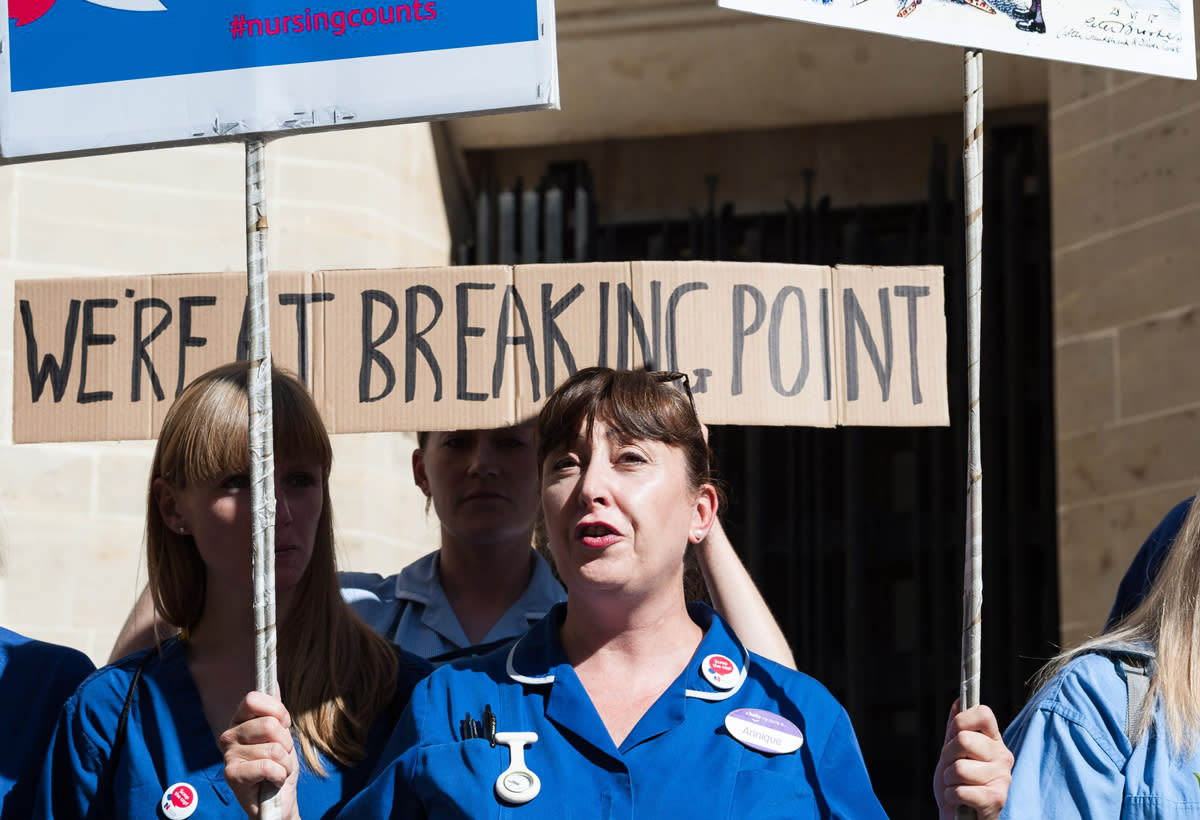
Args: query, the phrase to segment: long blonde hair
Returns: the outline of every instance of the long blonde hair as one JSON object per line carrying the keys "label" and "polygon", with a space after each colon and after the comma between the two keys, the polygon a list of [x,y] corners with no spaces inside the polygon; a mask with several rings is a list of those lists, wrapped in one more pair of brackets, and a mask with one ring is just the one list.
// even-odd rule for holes
{"label": "long blonde hair", "polygon": [[1142,654],[1148,646],[1153,650],[1154,662],[1147,697],[1131,739],[1136,744],[1142,740],[1153,723],[1156,703],[1161,703],[1166,719],[1167,736],[1176,753],[1191,754],[1200,735],[1200,504],[1193,503],[1180,533],[1172,544],[1145,599],[1110,631],[1054,658],[1038,673],[1037,684],[1039,689],[1073,659],[1090,652]]}
{"label": "long blonde hair", "polygon": [[[272,381],[275,455],[282,457],[305,455],[322,464],[324,496],[312,557],[294,593],[295,604],[279,627],[279,676],[283,699],[291,714],[293,728],[310,769],[324,775],[319,753],[346,766],[363,759],[368,732],[376,716],[386,709],[394,697],[399,665],[393,648],[364,624],[341,599],[338,585],[329,484],[333,448],[317,409],[303,384],[288,374],[273,369]],[[219,366],[196,379],[178,397],[165,418],[153,458],[150,486],[160,477],[176,488],[209,483],[249,469],[247,384],[249,367],[245,362]],[[174,531],[164,520],[150,491],[147,504],[147,562],[150,590],[158,613],[167,622],[187,631],[193,629],[203,614],[206,596],[204,563],[192,537]]]}

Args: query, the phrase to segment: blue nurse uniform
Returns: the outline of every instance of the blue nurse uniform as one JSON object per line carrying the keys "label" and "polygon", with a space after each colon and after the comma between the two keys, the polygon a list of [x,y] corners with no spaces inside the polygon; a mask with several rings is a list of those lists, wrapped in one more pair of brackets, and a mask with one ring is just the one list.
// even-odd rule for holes
{"label": "blue nurse uniform", "polygon": [[[376,574],[352,572],[339,572],[339,581],[343,598],[372,629],[393,643],[439,666],[442,658],[453,655],[483,654],[483,651],[467,652],[472,645],[462,628],[440,582],[439,568],[439,551],[434,551],[407,566],[398,574],[386,577]],[[549,564],[535,551],[530,550],[531,572],[530,582],[520,597],[492,627],[480,643],[485,646],[509,641],[522,635],[557,603],[565,600],[565,592],[554,576]]]}
{"label": "blue nurse uniform", "polygon": [[[691,663],[649,709],[620,745],[616,746],[561,648],[558,629],[566,609],[560,604],[517,643],[476,659],[441,668],[419,685],[381,760],[390,761],[364,792],[346,806],[339,818],[630,818],[756,818],[885,818],[884,811],[875,797],[849,718],[837,701],[815,680],[749,653],[712,609],[696,604],[688,611],[706,633]],[[510,748],[483,738],[463,738],[465,717],[479,721],[486,707],[494,714],[498,732],[536,732],[537,740],[524,750],[524,762],[540,781],[540,793],[519,806],[497,796],[496,780],[510,765]],[[798,750],[784,754],[767,753],[744,745],[726,730],[726,716],[737,709],[755,708],[790,721],[804,737]],[[713,684],[702,669],[713,654],[727,659],[726,689]]]}
{"label": "blue nurse uniform", "polygon": [[[181,783],[191,786],[195,796],[191,816],[195,820],[214,818],[245,819],[245,815],[224,778],[223,757],[206,719],[201,698],[185,662],[184,647],[176,638],[164,642],[160,656],[154,649],[136,653],[89,676],[64,708],[43,771],[34,817],[58,820],[143,817],[164,817],[160,807],[168,788]],[[302,762],[297,798],[302,816],[307,820],[334,816],[343,802],[363,787],[412,688],[430,668],[422,659],[402,654],[394,706],[378,718],[369,735],[365,760],[350,768],[323,759],[328,776],[319,777]],[[134,688],[123,740],[114,756],[114,740],[122,711],[139,666],[142,670]]]}
{"label": "blue nurse uniform", "polygon": [[1092,652],[1073,659],[1031,699],[1003,736],[1015,756],[1012,781],[1001,820],[1025,820],[1029,818],[1054,818],[1058,820],[1100,820],[1117,817],[1130,820],[1196,820],[1200,814],[1200,746],[1185,751],[1174,747],[1166,728],[1166,715],[1160,702],[1146,705],[1154,709],[1152,726],[1135,746],[1126,733],[1129,693],[1127,677],[1120,658]]}
{"label": "blue nurse uniform", "polygon": [[92,662],[82,653],[76,650],[27,638],[0,627],[0,700],[4,713],[0,721],[3,739],[0,743],[0,820],[27,820],[32,810],[38,777],[62,706],[79,685],[94,669]]}

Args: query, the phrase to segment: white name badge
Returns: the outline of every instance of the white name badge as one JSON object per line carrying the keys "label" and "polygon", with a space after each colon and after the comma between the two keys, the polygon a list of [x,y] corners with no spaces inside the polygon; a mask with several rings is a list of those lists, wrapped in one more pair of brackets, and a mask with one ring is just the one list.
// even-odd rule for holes
{"label": "white name badge", "polygon": [[789,754],[799,749],[803,743],[803,735],[796,725],[778,714],[755,708],[742,708],[727,713],[724,723],[731,736],[748,747],[760,751],[776,754]]}

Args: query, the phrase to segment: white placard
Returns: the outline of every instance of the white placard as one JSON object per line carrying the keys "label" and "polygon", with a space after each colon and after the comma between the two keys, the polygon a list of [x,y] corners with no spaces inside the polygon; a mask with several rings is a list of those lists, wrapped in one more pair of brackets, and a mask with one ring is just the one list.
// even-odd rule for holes
{"label": "white placard", "polygon": [[759,14],[968,47],[1189,79],[1196,79],[1195,41],[1191,0],[1050,0],[1043,9],[1042,0],[813,0],[717,0],[720,6]]}
{"label": "white placard", "polygon": [[408,0],[404,3],[351,0],[7,0],[9,18],[0,61],[0,158],[17,158],[128,147],[243,138],[255,134],[431,119],[480,113],[558,107],[558,89],[553,0]]}

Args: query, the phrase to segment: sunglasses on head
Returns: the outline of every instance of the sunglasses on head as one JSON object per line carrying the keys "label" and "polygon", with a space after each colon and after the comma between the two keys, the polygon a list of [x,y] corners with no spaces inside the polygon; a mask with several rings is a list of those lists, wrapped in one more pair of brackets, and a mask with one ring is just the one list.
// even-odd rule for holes
{"label": "sunglasses on head", "polygon": [[689,376],[686,373],[678,371],[651,371],[650,374],[658,383],[669,383],[679,381],[682,385],[682,389],[688,399],[694,415],[698,416],[690,384]]}

